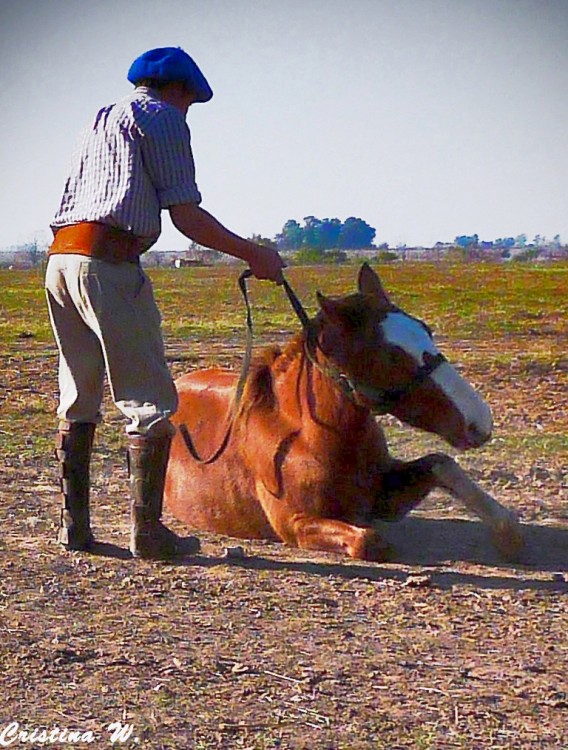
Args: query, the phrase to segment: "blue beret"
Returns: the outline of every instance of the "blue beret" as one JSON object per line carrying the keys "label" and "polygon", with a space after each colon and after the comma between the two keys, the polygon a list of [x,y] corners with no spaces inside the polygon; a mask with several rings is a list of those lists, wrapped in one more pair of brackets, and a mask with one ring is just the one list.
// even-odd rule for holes
{"label": "blue beret", "polygon": [[195,62],[185,51],[178,47],[167,47],[149,50],[138,57],[132,64],[128,72],[127,79],[134,84],[141,80],[149,78],[164,82],[184,82],[187,88],[196,95],[196,102],[207,102],[212,98],[213,92],[203,74]]}

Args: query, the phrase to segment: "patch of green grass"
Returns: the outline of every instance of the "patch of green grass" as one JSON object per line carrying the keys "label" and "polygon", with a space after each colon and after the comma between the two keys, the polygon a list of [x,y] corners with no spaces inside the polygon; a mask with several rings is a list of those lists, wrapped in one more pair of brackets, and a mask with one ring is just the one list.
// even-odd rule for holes
{"label": "patch of green grass", "polygon": [[[565,264],[553,264],[549,266],[445,263],[411,263],[376,266],[393,300],[411,313],[423,318],[444,336],[482,340],[499,336],[565,335],[565,321],[568,316],[568,304],[565,293],[568,268]],[[241,267],[217,267],[213,268],[153,269],[149,271],[163,317],[165,336],[203,336],[226,335],[242,329],[244,324],[244,306],[236,283]],[[40,342],[52,341],[41,275],[37,270],[23,271],[0,270],[0,344],[17,343],[20,338],[31,337]],[[288,268],[286,274],[310,314],[317,312],[316,289],[332,297],[356,291],[357,265],[349,264],[345,266]],[[250,280],[249,285],[257,330],[272,331],[296,329],[297,320],[282,289],[269,283]]]}
{"label": "patch of green grass", "polygon": [[435,728],[426,727],[417,729],[414,731],[412,739],[412,747],[416,750],[435,750],[437,744],[438,734]]}
{"label": "patch of green grass", "polygon": [[[535,266],[479,264],[416,263],[376,266],[393,301],[431,324],[442,337],[442,346],[452,361],[463,364],[466,375],[471,367],[477,383],[490,382],[495,376],[501,384],[495,396],[518,380],[520,389],[525,376],[559,379],[566,362],[566,320],[568,313],[565,291],[568,265]],[[0,271],[0,345],[8,396],[0,417],[3,448],[7,455],[28,457],[51,449],[50,443],[55,421],[57,357],[46,309],[41,275],[36,271]],[[219,267],[215,268],[153,269],[149,273],[163,318],[166,349],[182,350],[189,370],[205,360],[208,365],[219,362],[226,342],[228,356],[234,359],[241,356],[245,339],[245,307],[237,285],[240,267]],[[290,332],[299,330],[299,323],[281,287],[251,279],[249,285],[255,332],[255,346],[260,346],[259,338],[281,343]],[[354,264],[338,267],[291,267],[285,273],[311,316],[317,312],[316,290],[333,297],[356,292],[358,267]],[[548,428],[545,433],[535,430],[502,434],[504,452],[523,451],[531,454],[567,451],[567,437]],[[110,442],[118,444],[122,438],[123,422],[119,415],[115,426],[110,416],[105,419]],[[408,441],[408,430],[396,431],[397,441],[413,450],[422,446],[422,438]],[[40,435],[50,435],[45,443]]]}
{"label": "patch of green grass", "polygon": [[[564,453],[568,457],[568,434],[559,432],[557,433],[545,433],[534,430],[526,430],[521,433],[518,432],[506,433],[491,441],[490,448],[494,451],[497,445],[501,446],[504,454],[523,454],[528,456],[549,454],[558,456]],[[480,452],[484,451],[483,447]]]}

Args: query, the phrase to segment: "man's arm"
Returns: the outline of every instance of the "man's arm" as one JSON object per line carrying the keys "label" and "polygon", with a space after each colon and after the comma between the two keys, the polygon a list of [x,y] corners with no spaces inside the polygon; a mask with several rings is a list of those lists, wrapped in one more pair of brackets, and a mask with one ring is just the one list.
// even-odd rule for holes
{"label": "man's arm", "polygon": [[276,250],[246,240],[227,229],[214,217],[195,203],[185,203],[170,206],[169,210],[172,221],[178,230],[196,243],[225,253],[243,260],[249,265],[254,275],[260,279],[268,279],[277,283],[282,282],[282,269],[286,265]]}

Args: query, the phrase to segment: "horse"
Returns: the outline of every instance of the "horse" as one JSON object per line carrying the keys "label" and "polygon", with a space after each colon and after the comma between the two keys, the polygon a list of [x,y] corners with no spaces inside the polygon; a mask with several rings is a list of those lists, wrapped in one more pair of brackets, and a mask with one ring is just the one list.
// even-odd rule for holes
{"label": "horse", "polygon": [[[499,503],[472,480],[453,458],[439,451],[408,462],[391,456],[379,418],[388,413],[407,425],[434,433],[459,450],[479,448],[489,440],[493,429],[490,408],[472,386],[463,379],[436,346],[430,327],[392,302],[374,269],[364,263],[358,274],[358,292],[333,299],[318,292],[319,312],[300,333],[290,338],[283,348],[269,346],[251,364],[238,407],[230,417],[238,376],[234,372],[217,368],[195,371],[176,379],[180,407],[172,420],[176,427],[166,477],[164,503],[173,515],[192,528],[238,538],[274,540],[305,550],[320,550],[368,561],[392,560],[394,552],[376,528],[376,522],[401,520],[435,488],[446,490],[486,523],[500,552],[509,559],[517,554],[523,542],[516,514]],[[209,460],[196,460],[209,451],[214,453]]]}

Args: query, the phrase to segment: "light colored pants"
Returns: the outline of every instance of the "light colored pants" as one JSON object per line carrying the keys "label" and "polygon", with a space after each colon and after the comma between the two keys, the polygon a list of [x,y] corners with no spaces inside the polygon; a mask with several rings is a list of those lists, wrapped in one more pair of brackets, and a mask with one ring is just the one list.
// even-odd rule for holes
{"label": "light colored pants", "polygon": [[137,264],[127,263],[113,264],[79,255],[62,254],[51,256],[48,262],[45,284],[50,317],[59,352],[59,377],[60,399],[58,413],[59,419],[74,422],[100,422],[105,370],[107,374],[113,400],[117,407],[130,421],[125,431],[130,434],[160,433],[172,429],[167,420],[177,409],[178,398],[165,358],[160,314],[155,302],[150,280]]}

